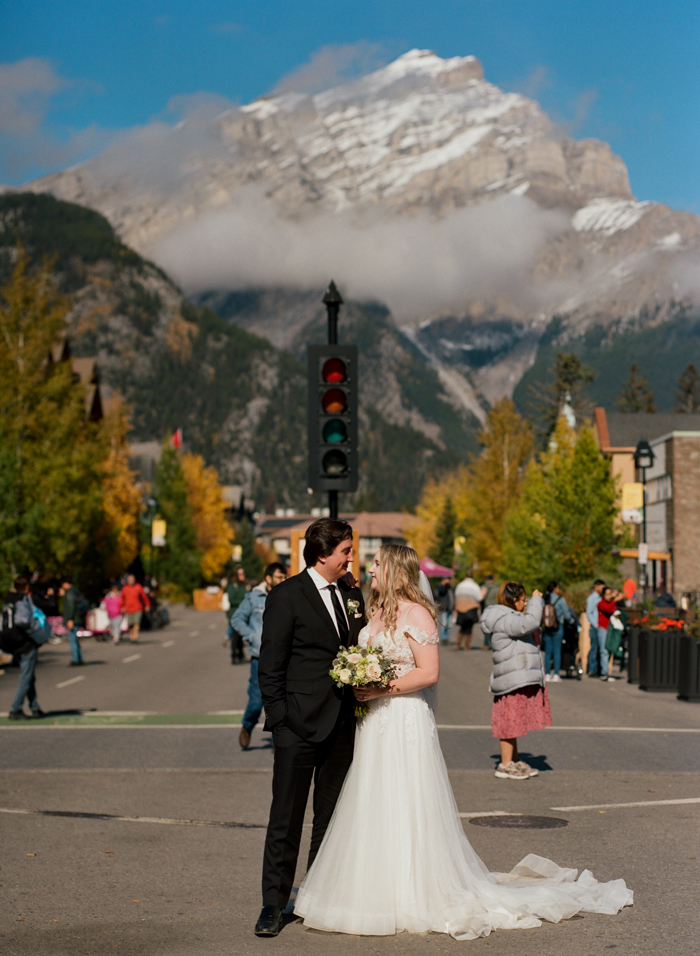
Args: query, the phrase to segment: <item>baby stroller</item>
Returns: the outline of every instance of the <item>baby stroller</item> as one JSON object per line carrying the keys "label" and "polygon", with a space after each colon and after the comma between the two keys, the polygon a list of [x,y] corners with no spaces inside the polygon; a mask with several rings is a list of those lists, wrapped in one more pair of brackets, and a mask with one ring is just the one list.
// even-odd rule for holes
{"label": "baby stroller", "polygon": [[564,621],[564,628],[562,650],[562,666],[566,674],[566,678],[581,680],[583,673],[583,668],[581,667],[580,660],[577,660],[579,646],[578,625],[569,621]]}

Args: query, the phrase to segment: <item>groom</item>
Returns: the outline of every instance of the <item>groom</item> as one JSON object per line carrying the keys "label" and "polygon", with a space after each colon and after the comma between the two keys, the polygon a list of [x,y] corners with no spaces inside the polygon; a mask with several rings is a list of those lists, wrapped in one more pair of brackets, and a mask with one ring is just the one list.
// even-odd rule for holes
{"label": "groom", "polygon": [[273,797],[265,844],[262,885],[263,907],[254,932],[259,936],[277,936],[282,927],[283,912],[291,894],[301,839],[304,815],[312,779],[314,783],[313,809],[314,813],[308,868],[312,864],[329,823],[345,777],[352,761],[354,730],[354,697],[351,691],[337,689],[329,674],[339,647],[355,645],[364,620],[364,603],[360,590],[343,581],[352,557],[352,527],[345,521],[321,517],[307,529],[303,554],[307,569],[283,582],[270,592],[265,607],[259,665],[259,681],[266,715],[265,730],[272,731],[274,744]]}

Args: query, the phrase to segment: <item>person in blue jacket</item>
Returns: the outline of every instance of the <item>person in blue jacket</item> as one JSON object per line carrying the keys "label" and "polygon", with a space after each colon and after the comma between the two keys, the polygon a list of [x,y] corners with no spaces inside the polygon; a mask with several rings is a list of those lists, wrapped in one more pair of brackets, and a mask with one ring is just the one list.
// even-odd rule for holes
{"label": "person in blue jacket", "polygon": [[274,561],[266,567],[263,581],[246,594],[243,600],[231,618],[231,625],[242,637],[244,644],[248,645],[250,657],[250,674],[248,688],[248,702],[242,721],[242,726],[238,740],[243,751],[249,748],[252,731],[258,722],[262,711],[263,705],[258,679],[258,665],[263,623],[263,614],[268,593],[274,587],[286,579],[287,571],[283,564]]}
{"label": "person in blue jacket", "polygon": [[[560,676],[564,630],[565,621],[574,624],[578,623],[576,617],[561,594],[558,582],[550,581],[547,586],[544,597],[545,606],[550,605],[554,611],[553,619],[557,622],[551,627],[543,626],[542,631],[544,654],[545,681],[561,682]],[[544,616],[545,626],[547,619],[547,613],[545,609]],[[553,673],[550,673],[553,664]]]}

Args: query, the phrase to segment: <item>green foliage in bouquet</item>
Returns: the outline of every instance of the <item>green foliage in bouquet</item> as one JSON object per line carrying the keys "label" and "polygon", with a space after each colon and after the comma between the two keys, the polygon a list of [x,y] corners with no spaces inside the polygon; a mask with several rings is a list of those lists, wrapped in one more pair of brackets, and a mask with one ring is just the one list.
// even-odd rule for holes
{"label": "green foliage in bouquet", "polygon": [[[384,657],[381,648],[374,648],[370,646],[364,648],[356,645],[349,648],[340,647],[337,656],[333,662],[333,667],[329,673],[331,677],[339,688],[350,687],[376,686],[386,688],[395,677],[394,663]],[[365,717],[369,712],[369,707],[365,704],[358,704],[355,708],[355,717]]]}

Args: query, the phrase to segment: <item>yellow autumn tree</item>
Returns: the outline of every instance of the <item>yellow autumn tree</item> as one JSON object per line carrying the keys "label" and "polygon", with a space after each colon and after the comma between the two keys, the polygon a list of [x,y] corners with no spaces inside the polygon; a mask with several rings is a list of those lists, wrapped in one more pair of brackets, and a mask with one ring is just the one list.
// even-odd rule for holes
{"label": "yellow autumn tree", "polygon": [[429,479],[424,487],[416,512],[419,522],[406,532],[407,539],[421,559],[431,553],[436,547],[436,529],[449,499],[452,503],[459,526],[469,510],[470,487],[472,478],[470,470],[466,465],[459,468],[438,479]]}
{"label": "yellow autumn tree", "polygon": [[141,506],[141,490],[136,482],[136,477],[129,467],[126,437],[129,427],[126,407],[118,397],[112,401],[112,407],[101,424],[108,450],[103,466],[102,501],[103,523],[100,534],[104,556],[104,570],[111,579],[122,574],[137,556],[139,549],[139,517]]}
{"label": "yellow autumn tree", "polygon": [[201,564],[202,576],[208,581],[215,580],[221,573],[231,555],[234,533],[225,513],[228,507],[216,469],[212,466],[206,467],[202,456],[188,453],[182,455],[181,462],[187,485],[187,500],[192,509],[192,520],[196,533],[196,545],[203,553]]}

